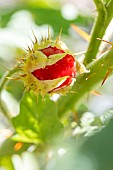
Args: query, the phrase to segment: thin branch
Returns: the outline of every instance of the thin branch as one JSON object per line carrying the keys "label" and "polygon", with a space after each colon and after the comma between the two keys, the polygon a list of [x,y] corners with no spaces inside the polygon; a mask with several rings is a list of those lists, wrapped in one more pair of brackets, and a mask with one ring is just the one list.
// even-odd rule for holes
{"label": "thin branch", "polygon": [[2,100],[1,97],[1,93],[3,89],[4,89],[8,82],[9,80],[5,77],[10,77],[14,74],[19,71],[18,68],[15,68],[11,70],[6,72],[4,76],[2,78],[0,82],[0,108],[2,112],[9,121],[10,123],[11,121],[11,116],[6,106]]}
{"label": "thin branch", "polygon": [[98,15],[92,29],[91,38],[88,48],[85,58],[84,63],[86,65],[90,63],[90,61],[91,63],[93,59],[95,59],[98,52],[101,41],[100,43],[96,38],[102,38],[110,21],[109,19],[108,21],[108,12],[106,8],[104,3],[100,0],[94,0],[98,13]]}

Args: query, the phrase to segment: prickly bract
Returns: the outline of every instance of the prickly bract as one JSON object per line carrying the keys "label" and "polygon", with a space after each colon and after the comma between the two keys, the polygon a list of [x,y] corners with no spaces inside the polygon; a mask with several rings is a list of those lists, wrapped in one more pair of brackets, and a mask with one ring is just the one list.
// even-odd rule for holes
{"label": "prickly bract", "polygon": [[48,33],[48,38],[43,38],[41,42],[39,43],[35,35],[34,34],[35,40],[35,42],[33,42],[32,47],[28,47],[27,52],[24,56],[20,57],[20,64],[22,72],[21,77],[20,75],[21,78],[24,82],[25,87],[29,90],[30,90],[34,91],[35,95],[40,93],[43,97],[46,93],[55,93],[64,94],[68,92],[72,86],[75,80],[76,74],[76,62],[75,58],[71,52],[67,47],[63,41],[61,41],[59,36],[54,42],[50,37]]}

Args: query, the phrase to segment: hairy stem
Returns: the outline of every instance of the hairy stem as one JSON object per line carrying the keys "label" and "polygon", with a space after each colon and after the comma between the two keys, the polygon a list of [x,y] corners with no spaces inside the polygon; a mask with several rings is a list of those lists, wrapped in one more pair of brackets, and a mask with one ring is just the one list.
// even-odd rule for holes
{"label": "hairy stem", "polygon": [[101,41],[99,41],[95,38],[102,38],[105,33],[106,30],[113,16],[113,0],[110,1],[110,0],[106,3],[108,4],[104,4],[104,2],[100,0],[94,0],[94,2],[96,6],[98,13],[98,15],[93,27],[91,35],[91,40],[89,44],[87,52],[84,60],[84,64],[86,65],[90,63],[94,59],[95,59],[98,52]]}
{"label": "hairy stem", "polygon": [[19,71],[17,68],[13,69],[9,71],[8,70],[2,78],[0,82],[0,108],[2,112],[7,118],[10,122],[11,120],[11,116],[5,104],[2,100],[1,97],[1,93],[3,89],[4,89],[8,82],[7,76],[8,77],[10,77],[14,74]]}
{"label": "hairy stem", "polygon": [[101,86],[103,80],[108,72],[109,68],[111,70],[109,76],[111,75],[113,67],[113,50],[112,50],[107,53],[106,53],[99,59],[95,61],[86,68],[90,70],[90,72],[89,73],[85,73],[78,76],[74,85],[71,91],[78,92],[74,94],[70,93],[67,97],[61,97],[58,101],[59,116],[61,116],[65,114],[67,112],[74,109],[77,109],[80,104],[84,98],[84,97],[88,95],[89,92],[93,90],[99,86]]}

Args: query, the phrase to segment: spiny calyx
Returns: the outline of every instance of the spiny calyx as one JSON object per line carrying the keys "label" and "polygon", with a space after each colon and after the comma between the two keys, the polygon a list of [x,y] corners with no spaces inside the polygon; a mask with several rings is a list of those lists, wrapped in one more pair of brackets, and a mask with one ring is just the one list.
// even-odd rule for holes
{"label": "spiny calyx", "polygon": [[39,43],[35,35],[34,34],[35,39],[35,43],[34,41],[33,44],[32,48],[28,47],[27,53],[24,57],[20,58],[21,64],[22,74],[21,78],[24,82],[25,86],[28,90],[33,90],[36,94],[40,94],[39,93],[43,96],[47,93],[55,93],[64,94],[68,92],[73,84],[75,80],[76,74],[76,61],[73,55],[64,43],[60,40],[60,36],[54,41],[50,39],[49,34],[48,35],[48,39],[44,39]]}

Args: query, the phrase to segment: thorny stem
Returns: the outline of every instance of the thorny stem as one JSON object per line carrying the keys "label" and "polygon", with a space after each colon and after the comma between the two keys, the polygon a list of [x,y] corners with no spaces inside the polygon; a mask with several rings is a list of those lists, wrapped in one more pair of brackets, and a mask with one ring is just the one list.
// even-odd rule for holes
{"label": "thorny stem", "polygon": [[8,82],[7,76],[8,77],[10,77],[14,74],[19,71],[18,68],[15,68],[11,70],[6,72],[4,76],[2,78],[0,82],[0,109],[2,112],[11,123],[11,116],[5,104],[2,100],[1,97],[1,93],[3,89],[4,89]]}
{"label": "thorny stem", "polygon": [[102,38],[105,33],[106,29],[108,26],[113,16],[113,2],[109,0],[106,4],[101,0],[94,0],[94,2],[96,6],[98,13],[98,15],[93,27],[91,35],[91,41],[90,41],[88,49],[84,60],[84,64],[86,65],[90,63],[94,59],[95,59],[98,52],[99,48],[101,42],[96,39],[97,38]]}
{"label": "thorny stem", "polygon": [[72,91],[76,92],[75,94],[71,93],[66,96],[68,97],[61,97],[58,101],[58,110],[59,116],[61,116],[65,114],[65,113],[70,111],[71,110],[77,110],[77,109],[81,103],[85,96],[86,98],[89,93],[89,92],[95,89],[96,87],[101,86],[103,81],[105,77],[108,72],[109,69],[111,69],[111,71],[109,75],[108,75],[109,77],[112,73],[113,75],[112,69],[113,71],[113,49],[106,53],[99,59],[90,64],[87,68],[87,69],[91,71],[89,73],[85,73],[80,75],[76,78],[76,81],[72,89]]}

